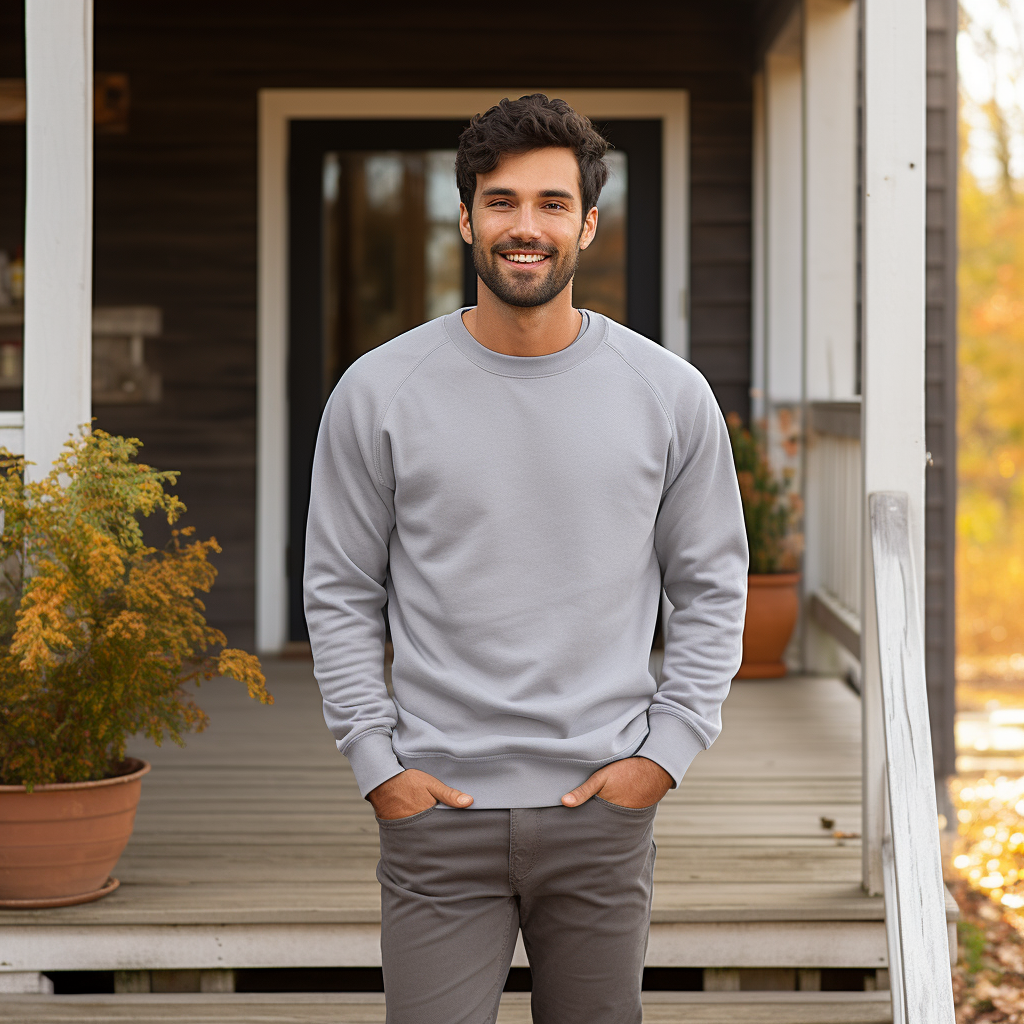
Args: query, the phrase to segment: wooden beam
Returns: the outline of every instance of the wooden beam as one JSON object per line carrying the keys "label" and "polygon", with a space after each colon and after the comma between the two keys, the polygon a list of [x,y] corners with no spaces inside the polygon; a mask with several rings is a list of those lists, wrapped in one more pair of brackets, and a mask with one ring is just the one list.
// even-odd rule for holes
{"label": "wooden beam", "polygon": [[34,0],[26,5],[26,81],[27,85],[24,375],[25,457],[36,465],[30,468],[31,476],[45,475],[67,438],[91,418],[92,188],[93,182],[93,0]]}
{"label": "wooden beam", "polygon": [[0,123],[24,123],[26,116],[25,87],[25,79],[0,79]]}
{"label": "wooden beam", "polygon": [[851,401],[819,401],[809,403],[810,429],[819,434],[829,434],[842,437],[861,439],[861,403],[859,398]]}
{"label": "wooden beam", "polygon": [[810,610],[812,619],[855,658],[859,658],[861,637],[860,624],[825,592],[816,591],[810,595]]}
{"label": "wooden beam", "polygon": [[[883,491],[908,492],[908,527],[918,595],[924,595],[925,367],[925,61],[926,27],[924,0],[864,0],[864,82],[862,419],[863,495]],[[882,894],[883,789],[885,755],[871,553],[868,516],[864,514],[862,631],[863,795],[863,883],[870,894]],[[923,620],[921,608],[912,613]]]}
{"label": "wooden beam", "polygon": [[[129,101],[130,97],[128,75],[120,73],[96,73],[94,77],[93,117],[96,130],[101,133],[123,133],[127,131]],[[0,123],[24,123],[26,119],[26,81],[22,79],[0,79]]]}

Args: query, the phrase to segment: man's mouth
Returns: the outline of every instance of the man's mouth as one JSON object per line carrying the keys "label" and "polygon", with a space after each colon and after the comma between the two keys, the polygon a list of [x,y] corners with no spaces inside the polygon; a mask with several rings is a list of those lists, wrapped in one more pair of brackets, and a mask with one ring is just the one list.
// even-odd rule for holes
{"label": "man's mouth", "polygon": [[524,264],[540,262],[548,258],[548,255],[543,253],[527,253],[505,252],[500,254],[506,261]]}

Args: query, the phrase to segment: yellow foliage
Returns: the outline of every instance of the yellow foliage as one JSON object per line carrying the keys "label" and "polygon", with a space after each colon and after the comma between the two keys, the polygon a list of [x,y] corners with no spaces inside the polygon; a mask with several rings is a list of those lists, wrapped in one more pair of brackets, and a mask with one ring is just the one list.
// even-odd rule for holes
{"label": "yellow foliage", "polygon": [[983,191],[965,167],[960,176],[959,266],[958,483],[957,546],[957,649],[961,658],[1004,656],[1024,651],[1024,402],[1021,397],[1024,386],[1024,206],[1011,195]]}
{"label": "yellow foliage", "polygon": [[171,529],[168,543],[161,550],[145,543],[138,516],[160,512],[172,527],[186,507],[164,488],[178,477],[132,461],[140,442],[99,431],[69,441],[46,479],[26,484],[23,461],[0,449],[0,764],[0,783],[32,785],[103,778],[123,758],[128,737],[140,732],[158,743],[168,737],[181,745],[185,732],[203,730],[208,720],[184,685],[226,674],[244,683],[251,697],[272,704],[258,660],[244,651],[223,648],[216,657],[209,649],[224,647],[225,635],[206,624],[198,593],[210,591],[217,573],[207,556],[221,550],[215,539],[191,541],[192,527]]}

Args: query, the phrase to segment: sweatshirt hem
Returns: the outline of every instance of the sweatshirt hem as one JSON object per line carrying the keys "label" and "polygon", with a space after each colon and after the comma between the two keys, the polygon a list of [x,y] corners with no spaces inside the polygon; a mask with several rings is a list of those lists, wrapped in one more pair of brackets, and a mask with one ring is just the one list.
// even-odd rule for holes
{"label": "sweatshirt hem", "polygon": [[498,755],[485,758],[462,758],[439,754],[412,755],[396,752],[403,767],[419,769],[433,775],[444,783],[472,796],[475,800],[469,809],[522,808],[560,805],[562,796],[579,786],[597,770],[614,761],[632,756],[641,741],[620,754],[596,761],[526,756],[516,754]]}

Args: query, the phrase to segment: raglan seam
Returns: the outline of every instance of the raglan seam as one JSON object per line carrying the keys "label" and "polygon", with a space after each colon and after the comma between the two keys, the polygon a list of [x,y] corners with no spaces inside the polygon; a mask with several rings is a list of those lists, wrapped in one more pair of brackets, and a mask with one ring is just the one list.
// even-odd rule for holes
{"label": "raglan seam", "polygon": [[663,412],[670,432],[671,469],[663,493],[667,490],[670,483],[675,477],[678,467],[679,455],[674,421],[665,404],[660,394],[646,374],[641,370],[614,344],[606,336],[604,342],[636,375],[640,377],[652,392]]}
{"label": "raglan seam", "polygon": [[380,452],[380,441],[383,423],[392,404],[400,391],[415,372],[432,354],[452,341],[447,337],[435,345],[420,357],[398,384],[388,399],[378,418],[374,429],[373,442],[373,449],[374,467],[380,486],[386,490],[389,490],[384,480],[381,467]]}

